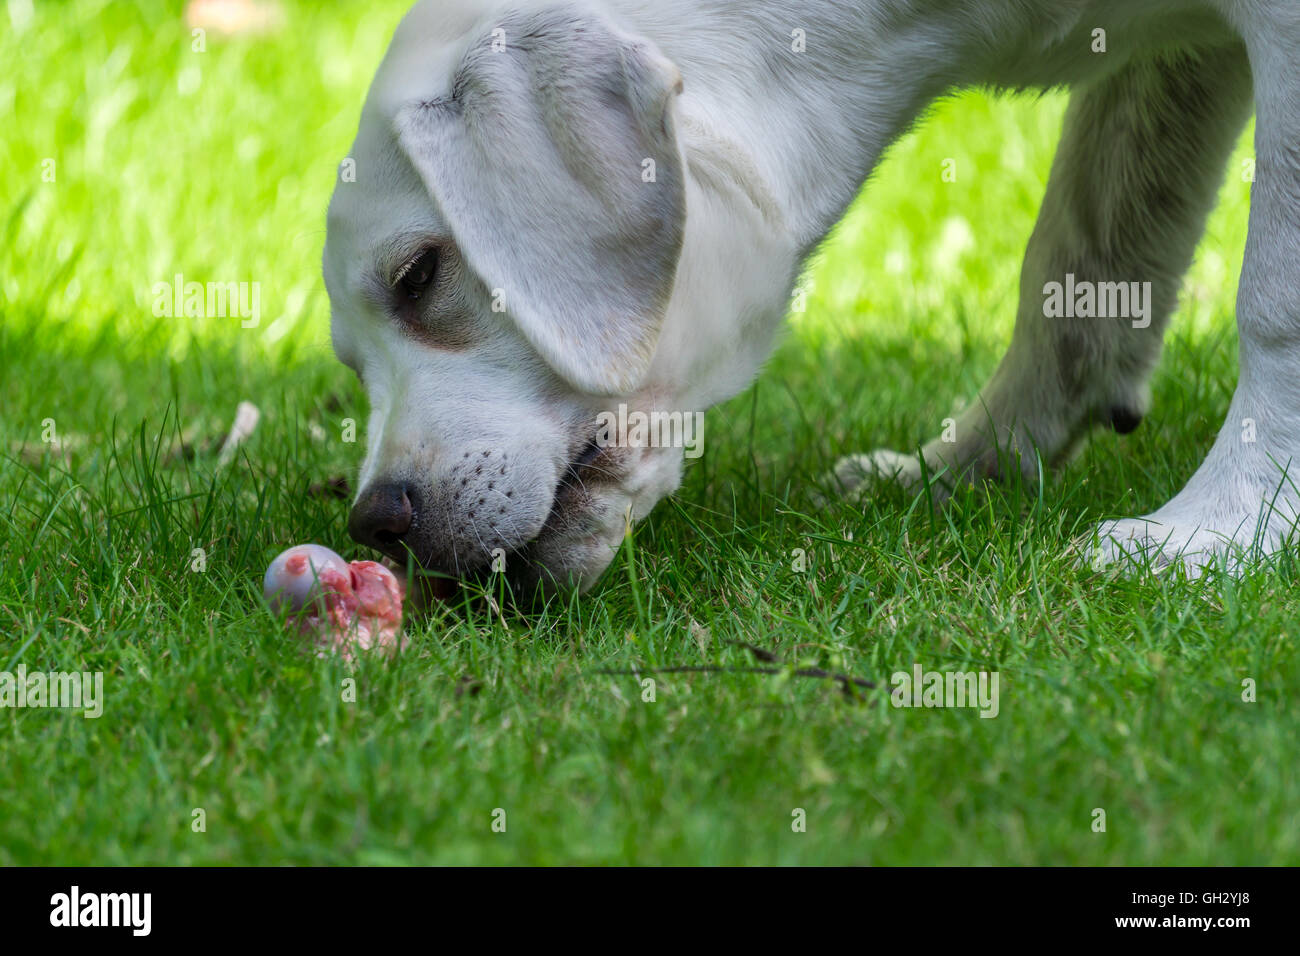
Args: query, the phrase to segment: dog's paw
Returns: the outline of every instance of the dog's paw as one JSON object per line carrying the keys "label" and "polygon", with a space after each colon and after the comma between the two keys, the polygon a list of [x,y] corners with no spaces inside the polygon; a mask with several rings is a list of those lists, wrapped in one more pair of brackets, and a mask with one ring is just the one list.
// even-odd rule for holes
{"label": "dog's paw", "polygon": [[827,484],[841,497],[855,497],[882,483],[897,483],[909,490],[918,490],[922,484],[922,471],[919,459],[915,454],[909,455],[881,448],[871,453],[846,456],[838,461]]}
{"label": "dog's paw", "polygon": [[945,503],[954,491],[950,469],[942,461],[932,462],[927,453],[925,468],[918,453],[907,454],[887,449],[879,449],[869,453],[846,456],[839,460],[831,473],[822,483],[829,491],[826,495],[819,493],[815,496],[815,503],[822,507],[838,499],[856,500],[882,486],[891,485],[900,487],[909,494],[919,494],[925,490],[935,506]]}
{"label": "dog's paw", "polygon": [[1169,505],[1147,516],[1107,521],[1098,526],[1089,538],[1080,542],[1080,551],[1094,569],[1113,567],[1125,571],[1169,572],[1181,567],[1189,578],[1198,578],[1210,568],[1217,568],[1234,575],[1285,549],[1295,524],[1294,517],[1264,503],[1253,513],[1240,506],[1229,508],[1201,508],[1173,507],[1179,502],[1176,497]]}

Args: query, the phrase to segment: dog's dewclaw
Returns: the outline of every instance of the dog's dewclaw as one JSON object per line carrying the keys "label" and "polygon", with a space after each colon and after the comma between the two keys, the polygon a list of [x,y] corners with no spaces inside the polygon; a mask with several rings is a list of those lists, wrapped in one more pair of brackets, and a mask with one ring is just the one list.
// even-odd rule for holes
{"label": "dog's dewclaw", "polygon": [[304,544],[287,549],[272,561],[264,578],[264,595],[274,611],[287,614],[303,633],[311,638],[321,654],[335,652],[350,660],[356,652],[377,649],[388,652],[400,649],[405,643],[400,636],[404,590],[398,578],[387,567],[372,561],[345,562],[337,553],[320,545]]}

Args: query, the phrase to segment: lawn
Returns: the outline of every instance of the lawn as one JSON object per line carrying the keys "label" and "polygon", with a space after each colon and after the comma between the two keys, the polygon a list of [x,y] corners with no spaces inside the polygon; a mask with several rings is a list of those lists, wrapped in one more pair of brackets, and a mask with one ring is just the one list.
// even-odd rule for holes
{"label": "lawn", "polygon": [[[0,864],[472,863],[1273,864],[1300,862],[1297,738],[1299,571],[1289,559],[1232,581],[1124,578],[1078,566],[1065,553],[1072,538],[1107,516],[1142,514],[1168,499],[1201,461],[1226,411],[1236,376],[1233,305],[1250,189],[1240,172],[1251,142],[1243,137],[1168,336],[1151,415],[1133,436],[1102,434],[1044,484],[973,489],[937,515],[892,489],[862,504],[815,507],[817,480],[841,453],[916,446],[981,385],[1010,337],[1020,257],[1043,192],[1065,98],[960,96],[944,102],[896,148],[808,270],[806,306],[754,387],[707,415],[705,456],[689,464],[682,490],[647,519],[594,591],[529,617],[464,601],[411,624],[407,653],[348,666],[308,655],[261,602],[261,571],[288,544],[315,540],[357,558],[331,479],[355,476],[364,441],[365,395],[328,349],[328,306],[319,272],[326,202],[354,132],[364,92],[406,1],[284,6],[283,24],[268,34],[195,40],[174,2],[9,3],[0,14],[0,227],[0,670],[103,672],[103,716],[36,708],[0,710]],[[654,685],[601,670],[756,663],[739,641],[767,648],[783,662],[881,680],[911,668],[997,671],[1000,713],[890,707],[887,689],[846,694],[834,683],[791,673],[659,673]],[[154,287],[179,275],[191,280],[260,283],[260,322],[156,316]],[[231,462],[215,454],[241,401],[260,408],[261,424]]]}

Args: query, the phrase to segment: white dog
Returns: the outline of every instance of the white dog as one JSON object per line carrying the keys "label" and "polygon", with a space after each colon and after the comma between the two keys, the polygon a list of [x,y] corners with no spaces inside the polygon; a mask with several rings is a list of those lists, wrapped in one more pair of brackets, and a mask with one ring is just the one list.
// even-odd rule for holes
{"label": "white dog", "polygon": [[[840,216],[885,150],[937,96],[958,86],[1073,87],[1059,152],[1024,263],[1015,333],[1003,363],[952,433],[922,449],[927,471],[948,483],[1060,458],[1093,425],[1131,430],[1148,409],[1147,377],[1229,155],[1253,107],[1257,113],[1256,176],[1238,303],[1241,378],[1218,441],[1182,491],[1152,515],[1103,525],[1095,554],[1103,561],[1145,555],[1162,565],[1181,558],[1193,573],[1219,557],[1279,550],[1295,521],[1300,498],[1289,475],[1300,446],[1300,5],[1293,0],[783,0],[425,0],[404,18],[374,82],[330,206],[324,264],[336,354],[360,375],[372,403],[368,447],[349,530],[361,543],[461,577],[505,566],[514,584],[588,587],[609,563],[628,526],[679,485],[683,448],[595,425],[615,411],[695,413],[744,389],[768,354],[802,263]],[[918,459],[879,451],[842,462],[836,472],[848,488],[879,475],[919,481]]]}

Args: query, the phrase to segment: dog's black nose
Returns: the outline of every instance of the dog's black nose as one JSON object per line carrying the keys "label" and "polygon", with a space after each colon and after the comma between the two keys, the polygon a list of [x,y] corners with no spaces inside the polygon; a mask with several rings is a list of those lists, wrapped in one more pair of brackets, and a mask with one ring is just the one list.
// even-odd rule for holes
{"label": "dog's black nose", "polygon": [[401,541],[412,525],[415,513],[408,486],[398,483],[378,483],[367,488],[354,505],[349,516],[348,531],[351,537],[359,543],[376,549],[395,557],[401,557]]}

